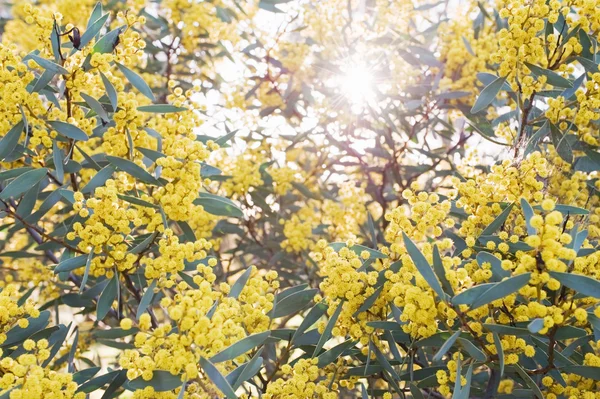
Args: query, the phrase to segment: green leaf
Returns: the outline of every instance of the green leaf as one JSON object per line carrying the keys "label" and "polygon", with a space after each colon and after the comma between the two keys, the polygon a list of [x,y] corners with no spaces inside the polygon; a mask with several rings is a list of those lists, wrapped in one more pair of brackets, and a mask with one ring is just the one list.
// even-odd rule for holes
{"label": "green leaf", "polygon": [[308,313],[303,319],[300,325],[296,330],[290,341],[293,343],[297,337],[299,337],[319,319],[324,315],[327,309],[327,305],[321,302],[315,305]]}
{"label": "green leaf", "polygon": [[313,300],[314,296],[318,293],[318,289],[310,289],[294,293],[288,296],[277,302],[273,310],[269,312],[269,316],[273,319],[290,315],[303,309]]}
{"label": "green leaf", "polygon": [[494,234],[504,223],[508,217],[515,203],[511,203],[502,211],[500,215],[495,218],[483,231],[480,236],[490,235]]}
{"label": "green leaf", "polygon": [[353,317],[356,317],[361,313],[371,308],[372,306],[378,298],[380,294],[383,289],[383,286],[380,286],[376,291],[367,298],[359,308],[353,315]]}
{"label": "green leaf", "polygon": [[237,299],[245,286],[252,272],[253,268],[254,267],[249,267],[236,281],[231,288],[228,296]]}
{"label": "green leaf", "polygon": [[62,152],[58,146],[58,141],[54,140],[53,143],[53,157],[54,167],[56,172],[56,176],[58,180],[62,184],[64,177],[64,171],[63,156]]}
{"label": "green leaf", "polygon": [[318,356],[326,341],[327,342],[331,336],[332,331],[342,310],[344,302],[342,299],[339,304],[334,313],[331,317],[327,323],[325,328],[313,352],[312,357]]}
{"label": "green leaf", "polygon": [[564,367],[559,370],[563,373],[570,373],[578,375],[582,377],[592,379],[600,382],[600,367],[589,366],[581,365],[570,365]]}
{"label": "green leaf", "polygon": [[457,395],[456,391],[454,392],[453,399],[468,399],[470,396],[471,383],[472,379],[473,369],[474,365],[472,364],[468,367],[467,373],[465,378],[466,382],[464,386],[459,386],[459,394]]}
{"label": "green leaf", "polygon": [[98,187],[103,186],[108,179],[111,178],[115,171],[114,166],[108,165],[96,173],[90,180],[81,190],[82,193],[91,193]]}
{"label": "green leaf", "polygon": [[47,70],[56,74],[66,75],[69,74],[69,71],[63,67],[51,61],[41,57],[35,54],[30,54],[29,57],[35,61],[39,66]]}
{"label": "green leaf", "polygon": [[529,323],[527,327],[530,332],[534,333],[538,333],[544,326],[544,319],[542,318],[538,318],[534,319]]}
{"label": "green leaf", "polygon": [[535,382],[520,365],[516,364],[512,365],[516,369],[518,373],[527,385],[528,387],[532,389],[535,396],[539,399],[544,399],[543,393],[541,391],[539,387]]}
{"label": "green leaf", "polygon": [[144,313],[150,304],[154,296],[154,289],[156,286],[156,280],[152,280],[152,281],[148,286],[141,299],[137,310],[136,317],[139,321],[140,316]]}
{"label": "green leaf", "polygon": [[98,300],[97,305],[97,320],[102,320],[108,313],[112,306],[113,302],[117,297],[118,291],[118,281],[117,276],[114,276],[108,283],[102,292]]}
{"label": "green leaf", "polygon": [[460,336],[461,332],[462,331],[458,330],[447,340],[443,344],[438,351],[434,356],[432,360],[433,362],[437,362],[441,360],[442,358],[448,351],[456,341],[459,336]]}
{"label": "green leaf", "polygon": [[500,377],[501,379],[504,374],[504,367],[505,363],[504,354],[502,346],[501,341],[498,334],[495,331],[493,334],[494,343],[496,347],[497,354],[498,354],[500,370]]}
{"label": "green leaf", "polygon": [[550,129],[552,141],[556,151],[561,158],[572,165],[574,158],[573,154],[574,150],[572,146],[569,138],[569,134],[565,133],[564,135],[557,126],[550,122]]}
{"label": "green leaf", "polygon": [[158,184],[158,182],[153,176],[140,166],[131,161],[121,158],[107,155],[106,158],[109,163],[118,169],[127,173],[137,179],[143,182],[150,184]]}
{"label": "green leaf", "polygon": [[208,360],[202,357],[201,356],[200,361],[201,367],[209,378],[222,393],[229,399],[238,399],[233,389],[229,383],[212,363]]}
{"label": "green leaf", "polygon": [[142,390],[149,386],[153,387],[155,392],[161,392],[170,391],[180,387],[182,382],[180,376],[171,374],[169,371],[161,370],[154,370],[152,377],[149,381],[144,380],[141,376],[127,383],[127,388],[131,390]]}
{"label": "green leaf", "polygon": [[[101,16],[97,19],[90,25],[87,27],[85,32],[81,35],[79,49],[85,47],[100,31],[103,27],[107,20],[110,14],[108,13]],[[106,38],[106,43],[108,46],[110,38]],[[112,50],[108,51],[102,51],[105,52],[112,52]],[[99,50],[95,52],[100,52]],[[96,46],[93,48],[96,49]]]}
{"label": "green leaf", "polygon": [[4,348],[11,347],[22,342],[44,328],[48,323],[50,316],[50,312],[46,310],[39,313],[41,314],[36,318],[30,317],[26,319],[30,322],[26,328],[22,328],[18,326],[14,327],[6,333],[6,338],[4,342],[0,346],[0,347]]}
{"label": "green leaf", "polygon": [[236,358],[241,355],[248,352],[254,348],[264,343],[269,336],[271,331],[266,331],[261,333],[251,335],[231,345],[211,358],[210,360],[213,364],[235,359]]}
{"label": "green leaf", "polygon": [[446,272],[444,268],[440,254],[437,245],[434,245],[433,252],[433,269],[435,273],[440,281],[445,292],[451,296],[454,296],[454,292],[451,285],[446,277]]}
{"label": "green leaf", "polygon": [[88,381],[80,386],[76,391],[79,392],[90,393],[102,387],[114,379],[122,370],[116,370],[118,371],[113,371],[106,374],[101,375]]}
{"label": "green leaf", "polygon": [[525,217],[528,235],[535,235],[537,231],[536,230],[536,229],[532,227],[530,223],[531,219],[534,215],[534,213],[533,209],[526,199],[522,198],[521,197],[520,204],[521,202],[521,207]]}
{"label": "green leaf", "polygon": [[31,170],[20,175],[10,182],[0,193],[0,199],[5,200],[9,199],[11,197],[16,198],[30,189],[37,184],[46,177],[47,172],[47,168],[40,168]]}
{"label": "green leaf", "polygon": [[48,121],[49,125],[60,134],[66,137],[74,140],[83,141],[88,141],[89,138],[87,134],[80,128],[68,123],[60,121]]}
{"label": "green leaf", "polygon": [[23,120],[22,120],[12,127],[0,141],[0,160],[3,160],[11,154],[18,144],[22,131],[23,133],[24,124]]}
{"label": "green leaf", "polygon": [[425,257],[418,248],[407,235],[403,231],[403,238],[405,246],[416,268],[430,286],[436,293],[440,299],[445,301],[447,298],[440,284],[431,267]]}
{"label": "green leaf", "polygon": [[487,358],[487,356],[469,340],[464,338],[459,337],[457,341],[465,351],[469,353],[473,358],[481,362],[485,362]]}
{"label": "green leaf", "polygon": [[547,80],[547,83],[557,87],[570,88],[574,85],[571,82],[555,72],[545,69],[539,67],[526,62],[525,64],[531,71],[535,76],[546,76]]}
{"label": "green leaf", "polygon": [[155,162],[160,158],[166,157],[166,155],[158,151],[157,151],[150,149],[139,147],[134,147],[149,159]]}
{"label": "green leaf", "polygon": [[226,198],[207,193],[200,193],[200,197],[192,202],[196,205],[202,206],[206,212],[214,215],[232,217],[243,218],[244,215],[241,209],[230,200]]}
{"label": "green leaf", "polygon": [[498,299],[503,298],[517,291],[529,282],[531,273],[525,273],[507,279],[492,286],[478,297],[474,301],[471,305],[472,310],[478,308]]}
{"label": "green leaf", "polygon": [[108,78],[101,72],[100,71],[101,78],[111,105],[112,107],[114,112],[116,112],[118,104],[118,98],[116,90]]}
{"label": "green leaf", "polygon": [[84,291],[89,275],[91,264],[92,259],[94,255],[94,251],[92,250],[87,257],[86,261],[84,274],[82,280],[81,279],[80,291],[80,295]]}
{"label": "green leaf", "polygon": [[244,382],[255,376],[261,368],[263,363],[263,359],[260,355],[262,354],[263,348],[260,348],[255,354],[252,358],[246,365],[237,378],[232,384],[233,389],[236,389]]}
{"label": "green leaf", "polygon": [[69,272],[73,270],[77,269],[86,265],[86,261],[89,255],[81,255],[76,257],[70,258],[60,262],[55,268],[54,271],[55,274],[63,272]]}
{"label": "green leaf", "polygon": [[479,112],[483,110],[493,102],[496,96],[504,84],[507,78],[498,77],[483,89],[474,104],[470,112],[475,113]]}
{"label": "green leaf", "polygon": [[472,287],[454,296],[451,301],[453,305],[458,305],[465,304],[469,305],[473,303],[476,299],[494,285],[494,283],[485,283],[483,284],[479,284]]}
{"label": "green leaf", "polygon": [[[574,206],[560,204],[556,204],[558,205],[555,205],[555,209],[565,215],[588,215],[589,211],[586,209]],[[542,210],[541,205],[540,207],[539,205],[534,207],[534,209],[538,210]]]}
{"label": "green leaf", "polygon": [[136,109],[141,112],[158,113],[174,113],[179,112],[188,111],[188,108],[182,107],[178,107],[173,105],[167,104],[154,104],[152,105],[140,106]]}
{"label": "green leaf", "polygon": [[126,27],[127,26],[121,26],[109,32],[100,38],[95,44],[92,50],[92,54],[98,53],[101,54],[108,53],[112,53],[118,44],[119,42],[119,36]]}
{"label": "green leaf", "polygon": [[82,92],[80,94],[81,96],[87,104],[103,121],[108,122],[109,120],[108,114],[99,101],[92,97]]}
{"label": "green leaf", "polygon": [[586,296],[596,298],[600,298],[600,281],[590,277],[578,274],[555,272],[549,272],[550,276],[554,278],[567,287]]}
{"label": "green leaf", "polygon": [[53,20],[53,26],[50,38],[52,50],[54,57],[56,63],[60,62],[61,57],[60,42],[60,38],[58,34],[58,27],[56,21],[57,20]]}
{"label": "green leaf", "polygon": [[151,100],[151,101],[155,101],[155,98],[150,87],[148,85],[141,77],[134,72],[123,65],[119,63],[115,63],[119,69],[125,76],[130,83],[145,96]]}

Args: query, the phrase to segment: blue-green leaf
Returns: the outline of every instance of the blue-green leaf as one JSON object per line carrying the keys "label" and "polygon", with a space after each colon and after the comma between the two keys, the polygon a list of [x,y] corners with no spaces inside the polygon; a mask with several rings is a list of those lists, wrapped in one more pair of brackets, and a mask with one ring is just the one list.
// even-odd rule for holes
{"label": "blue-green leaf", "polygon": [[86,261],[89,255],[81,255],[76,257],[70,258],[60,262],[54,269],[55,274],[63,272],[69,272],[76,269],[80,268],[86,265]]}
{"label": "blue-green leaf", "polygon": [[342,300],[339,304],[334,313],[329,320],[313,352],[312,357],[318,356],[325,343],[328,341],[331,336],[332,331],[343,308],[344,301]]}
{"label": "blue-green leaf", "polygon": [[210,358],[210,360],[213,364],[235,359],[236,358],[241,355],[248,352],[258,346],[264,343],[269,336],[271,331],[266,331],[264,332],[255,334],[248,336],[237,342],[231,345],[227,348]]}
{"label": "blue-green leaf", "polygon": [[536,229],[532,227],[530,222],[532,217],[534,216],[534,212],[533,209],[526,199],[522,198],[521,199],[521,207],[525,217],[528,235],[535,235],[536,233]]}
{"label": "blue-green leaf", "polygon": [[60,121],[48,121],[49,125],[60,134],[66,137],[74,140],[85,141],[89,139],[88,135],[81,129],[78,127],[68,123]]}
{"label": "blue-green leaf", "polygon": [[41,57],[35,54],[30,54],[29,57],[35,61],[39,65],[46,70],[50,71],[56,74],[63,74],[65,75],[69,73],[69,71],[63,67],[51,61]]}
{"label": "blue-green leaf", "polygon": [[146,381],[141,376],[127,383],[127,388],[131,390],[142,390],[149,386],[153,387],[155,392],[164,392],[173,390],[180,386],[182,382],[180,376],[171,374],[169,371],[161,370],[154,370],[151,380]]}
{"label": "blue-green leaf", "polygon": [[200,193],[200,197],[193,201],[194,204],[202,206],[206,212],[214,215],[232,217],[243,218],[244,214],[240,208],[227,198],[207,193]]}
{"label": "blue-green leaf", "polygon": [[0,160],[3,160],[10,155],[16,147],[20,138],[22,131],[23,133],[24,124],[23,120],[22,120],[12,127],[0,141]]}
{"label": "blue-green leaf", "polygon": [[153,280],[148,286],[141,299],[137,310],[136,317],[139,321],[140,316],[144,313],[150,304],[154,296],[154,289],[156,286],[157,280]]}
{"label": "blue-green leaf", "polygon": [[434,356],[432,360],[433,362],[437,362],[441,360],[442,358],[448,351],[456,341],[459,336],[460,336],[461,332],[462,331],[458,330],[448,339],[447,339]]}
{"label": "blue-green leaf", "polygon": [[[85,32],[81,35],[79,49],[80,49],[87,45],[100,31],[106,22],[110,14],[108,13],[101,16],[92,23],[92,24],[87,27]],[[112,38],[108,38],[104,40],[108,46],[108,40]],[[98,47],[98,52],[100,51],[100,47]],[[104,52],[110,52],[109,50]],[[93,47],[96,48],[96,46]]]}
{"label": "blue-green leaf", "polygon": [[20,175],[10,182],[0,193],[0,199],[5,200],[11,197],[18,197],[30,189],[38,183],[45,178],[48,171],[46,168],[40,168],[31,170]]}
{"label": "blue-green leaf", "polygon": [[55,139],[53,142],[53,158],[54,166],[56,173],[57,180],[62,183],[64,179],[64,171],[63,156],[62,152],[58,146],[58,143]]}
{"label": "blue-green leaf", "polygon": [[201,367],[209,378],[222,393],[229,399],[238,399],[233,389],[229,383],[226,379],[210,361],[202,357],[201,356],[200,361]]}
{"label": "blue-green leaf", "polygon": [[120,170],[125,172],[137,179],[143,182],[150,184],[158,184],[158,182],[153,176],[140,166],[131,161],[122,158],[111,156],[106,156],[107,161],[112,165]]}
{"label": "blue-green leaf", "polygon": [[498,77],[483,89],[474,104],[471,110],[471,113],[475,113],[479,112],[483,110],[493,102],[496,96],[504,84],[507,78]]}
{"label": "blue-green leaf", "polygon": [[116,112],[118,104],[118,97],[116,91],[116,90],[108,78],[101,72],[100,71],[101,78],[111,105],[114,111]]}
{"label": "blue-green leaf", "polygon": [[108,122],[109,120],[108,114],[100,102],[94,98],[82,92],[80,94],[81,96],[87,104],[104,122]]}
{"label": "blue-green leaf", "polygon": [[546,76],[548,84],[559,87],[566,88],[570,88],[574,85],[568,80],[556,73],[550,70],[539,67],[526,62],[525,64],[531,71],[535,76]]}
{"label": "blue-green leaf", "polygon": [[95,174],[86,185],[81,190],[82,193],[91,193],[98,187],[103,186],[108,179],[111,178],[115,171],[114,166],[108,165],[102,169]]}
{"label": "blue-green leaf", "polygon": [[154,104],[152,105],[140,106],[136,109],[141,112],[158,113],[173,113],[187,111],[189,108],[182,107],[178,107],[173,105],[167,104]]}
{"label": "blue-green leaf", "polygon": [[116,63],[117,66],[131,84],[144,95],[150,99],[150,100],[155,101],[155,97],[151,89],[145,81],[137,74],[131,70],[120,63]]}
{"label": "blue-green leaf", "polygon": [[98,53],[101,54],[108,53],[112,53],[118,44],[119,42],[119,36],[126,27],[127,26],[121,26],[109,32],[100,38],[95,44],[92,50],[92,54]]}
{"label": "blue-green leaf", "polygon": [[97,305],[97,319],[102,321],[107,314],[111,308],[114,300],[117,298],[118,290],[118,281],[117,276],[114,276],[108,283],[102,292],[98,300]]}
{"label": "blue-green leaf", "polygon": [[486,291],[479,296],[475,300],[470,306],[474,309],[483,306],[498,299],[503,298],[517,291],[529,282],[531,273],[525,273],[507,279],[501,282],[494,284]]}
{"label": "blue-green leaf", "polygon": [[587,276],[569,273],[553,272],[549,272],[550,276],[554,278],[567,287],[586,296],[596,298],[600,298],[600,281]]}
{"label": "blue-green leaf", "polygon": [[500,215],[495,218],[483,231],[480,236],[493,235],[504,223],[508,217],[515,203],[511,203],[502,211]]}
{"label": "blue-green leaf", "polygon": [[436,293],[440,299],[445,301],[447,299],[439,281],[425,257],[409,237],[403,232],[403,237],[405,246],[416,268],[430,286]]}

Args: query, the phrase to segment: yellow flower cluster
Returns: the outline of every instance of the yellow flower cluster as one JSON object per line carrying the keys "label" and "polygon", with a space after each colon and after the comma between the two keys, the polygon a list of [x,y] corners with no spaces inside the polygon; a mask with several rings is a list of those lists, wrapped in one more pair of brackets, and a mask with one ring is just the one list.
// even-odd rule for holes
{"label": "yellow flower cluster", "polygon": [[154,259],[147,256],[142,257],[140,261],[140,265],[145,265],[145,275],[148,280],[159,279],[158,286],[163,287],[170,288],[174,286],[178,278],[177,273],[185,270],[185,261],[190,262],[198,261],[204,259],[207,255],[206,251],[210,249],[212,245],[203,238],[194,242],[189,241],[185,243],[180,243],[178,237],[173,235],[172,229],[165,229],[164,234],[164,238],[158,241],[160,255]]}
{"label": "yellow flower cluster", "polygon": [[[47,367],[42,367],[41,364],[50,357],[49,342],[45,339],[39,339],[37,342],[31,339],[26,339],[22,345],[25,352],[16,357],[11,356],[3,350],[0,350],[0,394],[7,394],[10,390],[10,398],[19,399],[41,398],[80,399],[86,398],[84,393],[74,393],[79,385],[72,381],[72,374],[56,372]],[[7,337],[6,333],[13,328],[26,328],[29,324],[27,317],[36,318],[41,314],[31,299],[27,300],[22,306],[17,303],[20,295],[17,284],[9,284],[0,291],[0,343],[4,343]]]}
{"label": "yellow flower cluster", "polygon": [[262,396],[266,399],[284,399],[307,398],[334,399],[339,397],[338,384],[334,382],[335,374],[330,367],[322,369],[317,366],[318,359],[300,359],[295,363],[293,367],[287,364],[282,367],[282,376],[269,384],[266,393]]}
{"label": "yellow flower cluster", "polygon": [[[151,232],[164,230],[161,214],[156,209],[133,204],[129,205],[126,201],[119,198],[120,191],[116,180],[108,179],[104,187],[97,187],[93,197],[86,200],[80,192],[75,193],[76,202],[73,207],[85,221],[73,223],[73,231],[66,236],[68,240],[78,240],[77,247],[84,253],[92,252],[96,255],[104,254],[104,256],[94,256],[90,265],[90,275],[97,276],[105,275],[112,276],[115,268],[119,271],[128,271],[135,267],[138,256],[132,253],[128,253],[127,239],[134,229],[143,225]],[[141,199],[146,201],[150,198],[146,195],[142,195]]]}
{"label": "yellow flower cluster", "polygon": [[[172,331],[172,325],[168,323],[163,324],[154,329],[150,329],[150,317],[147,313],[140,317],[139,326],[141,331],[135,335],[135,350],[125,350],[120,359],[120,365],[127,370],[128,378],[133,379],[140,376],[145,380],[150,380],[155,370],[164,370],[191,382],[186,387],[186,393],[195,394],[197,398],[208,399],[219,395],[217,388],[202,374],[199,365],[200,357],[209,358],[250,334],[259,333],[269,328],[270,319],[266,314],[273,308],[274,292],[278,287],[277,274],[273,272],[267,278],[260,277],[254,267],[246,284],[237,298],[226,296],[230,288],[225,282],[222,286],[222,292],[214,290],[212,285],[216,278],[211,268],[216,264],[214,258],[207,266],[199,265],[192,281],[198,286],[194,289],[184,282],[179,282],[177,286],[178,293],[173,297],[163,297],[161,304],[177,327],[177,331]],[[138,399],[158,397],[152,388],[134,391],[134,397]],[[225,361],[217,365],[222,373],[233,371],[235,364],[231,361]],[[244,360],[247,355],[242,355],[237,360]]]}

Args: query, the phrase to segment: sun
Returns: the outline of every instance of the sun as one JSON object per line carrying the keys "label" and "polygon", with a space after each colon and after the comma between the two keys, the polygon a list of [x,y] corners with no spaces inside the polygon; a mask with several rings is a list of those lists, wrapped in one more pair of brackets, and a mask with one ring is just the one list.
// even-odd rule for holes
{"label": "sun", "polygon": [[338,84],[344,97],[350,102],[353,112],[359,113],[371,102],[375,99],[374,83],[374,77],[372,71],[363,63],[356,62],[342,67],[342,73],[338,78]]}

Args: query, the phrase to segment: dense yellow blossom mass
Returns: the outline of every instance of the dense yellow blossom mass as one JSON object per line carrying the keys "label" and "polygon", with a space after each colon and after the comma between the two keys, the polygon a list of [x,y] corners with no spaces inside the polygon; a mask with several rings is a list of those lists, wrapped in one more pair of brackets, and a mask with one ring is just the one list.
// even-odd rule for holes
{"label": "dense yellow blossom mass", "polygon": [[453,2],[390,0],[109,1],[18,0],[7,6],[0,34],[0,399],[126,398],[145,399],[448,398],[495,397],[600,398],[600,9],[594,0],[508,0]]}

